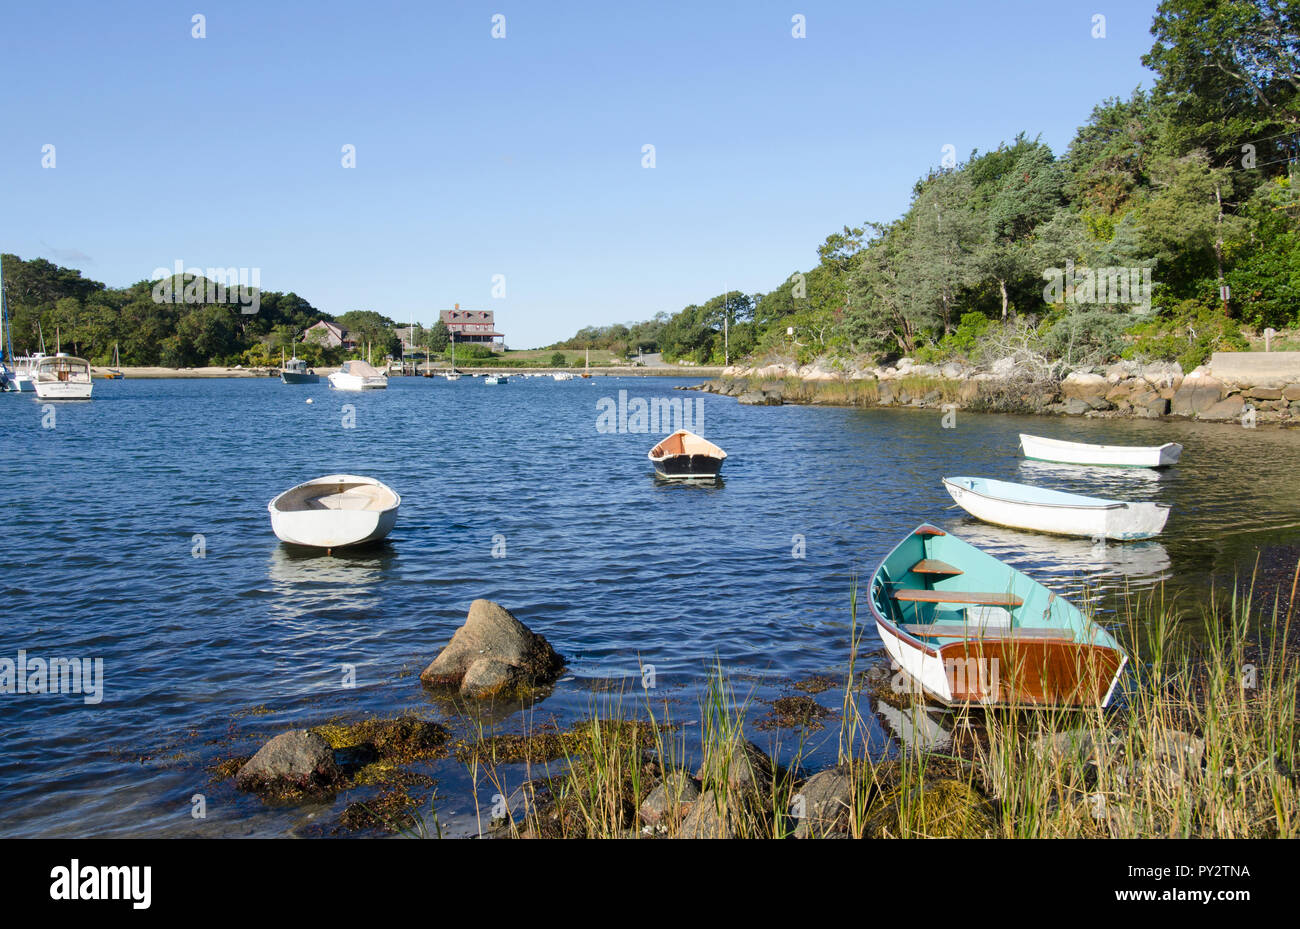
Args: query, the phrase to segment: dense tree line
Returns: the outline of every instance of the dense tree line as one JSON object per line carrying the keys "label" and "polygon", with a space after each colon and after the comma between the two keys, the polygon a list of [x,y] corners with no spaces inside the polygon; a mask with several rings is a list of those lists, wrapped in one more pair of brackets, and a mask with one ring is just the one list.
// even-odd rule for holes
{"label": "dense tree line", "polygon": [[[1121,355],[1199,363],[1214,348],[1244,347],[1241,330],[1300,326],[1300,200],[1294,169],[1300,152],[1300,5],[1292,0],[1165,0],[1150,27],[1155,41],[1143,62],[1158,75],[1153,88],[1099,104],[1062,155],[1024,134],[996,148],[931,172],[916,183],[907,213],[890,223],[869,222],[834,233],[819,247],[817,266],[794,274],[766,295],[726,294],[656,321],[658,346],[668,358],[717,363],[749,352],[816,355],[953,357],[973,354],[985,339],[1002,346],[1012,337],[1046,355],[1076,364]],[[606,330],[588,329],[563,346],[606,338]]]}
{"label": "dense tree line", "polygon": [[603,326],[591,326],[581,329],[571,338],[545,347],[549,349],[568,350],[601,349],[610,351],[618,355],[630,355],[642,351],[654,352],[658,350],[662,331],[669,321],[669,313],[661,312],[652,319],[644,322]]}
{"label": "dense tree line", "polygon": [[[322,319],[338,322],[360,346],[354,355],[363,355],[368,347],[376,359],[400,352],[400,341],[393,332],[394,321],[373,311],[351,311],[335,319],[293,292],[224,290],[202,278],[183,274],[165,282],[144,281],[118,290],[84,277],[79,270],[60,267],[42,258],[25,261],[14,255],[3,254],[4,289],[14,351],[20,355],[58,347],[99,364],[110,363],[116,345],[121,364],[172,367],[278,364],[281,352],[294,353],[314,364],[337,363],[349,354],[314,341],[300,342],[306,329]],[[252,308],[256,295],[256,312],[243,312]]]}

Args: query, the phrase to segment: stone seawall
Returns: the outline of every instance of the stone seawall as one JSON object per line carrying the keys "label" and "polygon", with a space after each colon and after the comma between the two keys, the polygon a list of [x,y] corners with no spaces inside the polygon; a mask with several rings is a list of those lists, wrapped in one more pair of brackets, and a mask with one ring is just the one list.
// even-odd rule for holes
{"label": "stone seawall", "polygon": [[[1156,418],[1171,416],[1216,422],[1247,421],[1300,426],[1300,374],[1291,375],[1271,363],[1244,363],[1230,357],[1184,374],[1177,363],[1145,364],[1120,362],[1101,369],[1071,372],[1060,380],[1030,377],[1012,365],[999,363],[985,371],[954,364],[940,366],[911,364],[906,358],[891,367],[836,371],[823,364],[800,366],[780,363],[754,367],[734,366],[724,369],[719,378],[694,388],[738,398],[740,404],[775,405],[786,403],[923,408],[1089,416]],[[1215,359],[1244,353],[1217,353]]]}

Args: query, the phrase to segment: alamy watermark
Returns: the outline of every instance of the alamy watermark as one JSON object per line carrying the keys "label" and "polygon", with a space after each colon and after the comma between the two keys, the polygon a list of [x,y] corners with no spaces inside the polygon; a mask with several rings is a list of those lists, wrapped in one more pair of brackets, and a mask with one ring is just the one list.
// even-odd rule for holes
{"label": "alamy watermark", "polygon": [[1046,303],[1117,305],[1139,307],[1146,313],[1152,308],[1152,269],[1148,267],[1106,267],[1095,269],[1075,266],[1073,260],[1067,260],[1064,270],[1057,268],[1046,268],[1042,276],[1048,283],[1042,292]]}
{"label": "alamy watermark", "polygon": [[103,659],[56,658],[46,659],[35,657],[29,658],[26,649],[17,651],[17,659],[0,658],[0,694],[82,694],[84,704],[98,705],[103,700]]}
{"label": "alamy watermark", "polygon": [[242,315],[256,314],[260,307],[260,268],[185,268],[182,259],[176,259],[172,269],[161,267],[155,268],[149,279],[158,281],[153,287],[152,298],[155,303],[188,304],[204,304],[223,303],[238,304]]}
{"label": "alamy watermark", "polygon": [[628,398],[627,390],[619,390],[617,399],[607,396],[596,400],[596,432],[602,434],[669,434],[680,429],[702,431],[704,423],[704,399],[700,397],[690,398],[672,397]]}

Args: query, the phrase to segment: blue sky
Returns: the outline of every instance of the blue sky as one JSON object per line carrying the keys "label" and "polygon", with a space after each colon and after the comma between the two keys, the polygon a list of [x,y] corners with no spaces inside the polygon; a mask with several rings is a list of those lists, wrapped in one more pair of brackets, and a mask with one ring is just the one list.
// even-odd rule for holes
{"label": "blue sky", "polygon": [[[765,292],[816,261],[815,247],[842,225],[895,218],[907,207],[912,185],[952,144],[961,158],[1027,131],[1061,152],[1096,103],[1152,81],[1141,61],[1156,0],[1038,0],[889,2],[579,3],[503,0],[486,3],[95,3],[10,4],[0,38],[4,133],[0,151],[0,250],[68,265],[115,287],[141,280],[180,258],[187,266],[259,268],[263,289],[297,292],[327,313],[366,309],[427,323],[451,304],[494,310],[511,348],[529,348],[567,337],[582,326],[643,319],[734,289]],[[190,37],[195,12],[206,16],[206,39]],[[791,37],[793,15],[806,17],[806,39]],[[490,36],[495,13],[505,15],[505,39]],[[342,168],[343,145],[355,145],[356,168]],[[1095,13],[1106,16],[1106,38],[1092,38]],[[655,168],[642,168],[644,144],[655,145]],[[45,144],[55,145],[55,168],[41,167]],[[497,274],[505,276],[505,298],[491,292]]]}

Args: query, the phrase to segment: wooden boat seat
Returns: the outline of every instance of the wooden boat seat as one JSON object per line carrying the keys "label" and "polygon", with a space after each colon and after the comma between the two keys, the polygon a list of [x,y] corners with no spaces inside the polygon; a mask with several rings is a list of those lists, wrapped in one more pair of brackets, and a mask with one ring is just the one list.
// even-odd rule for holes
{"label": "wooden boat seat", "polygon": [[1046,640],[1073,640],[1074,635],[1070,630],[1046,628],[1013,628],[1009,629],[986,627],[982,630],[978,627],[953,624],[909,624],[901,627],[906,633],[921,637],[945,637],[977,639],[987,641],[1001,641],[1023,639]]}
{"label": "wooden boat seat", "polygon": [[923,558],[910,567],[910,571],[920,574],[960,575],[964,573],[961,569],[940,560],[928,558]]}
{"label": "wooden boat seat", "polygon": [[1003,593],[906,589],[900,589],[891,593],[894,599],[906,602],[933,603],[961,603],[1010,607],[1014,608],[1023,605],[1023,599],[1012,594]]}

